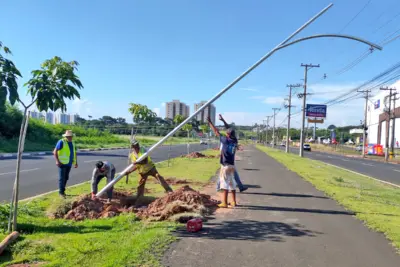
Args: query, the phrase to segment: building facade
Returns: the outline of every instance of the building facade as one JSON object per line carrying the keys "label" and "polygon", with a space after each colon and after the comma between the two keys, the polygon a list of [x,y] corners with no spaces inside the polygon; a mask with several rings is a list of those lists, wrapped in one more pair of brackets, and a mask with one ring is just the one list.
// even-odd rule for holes
{"label": "building facade", "polygon": [[57,113],[56,120],[56,124],[70,124],[70,115],[68,114],[63,113],[59,113],[58,115]]}
{"label": "building facade", "polygon": [[174,100],[171,102],[167,102],[165,106],[165,117],[169,119],[174,119],[176,115],[181,115],[186,118],[187,116],[188,118],[190,114],[190,110],[189,106],[184,103],[179,101],[180,100]]}
{"label": "building facade", "polygon": [[72,124],[76,124],[78,120],[79,116],[78,114],[70,114],[69,117],[69,123]]}
{"label": "building facade", "polygon": [[55,123],[54,117],[54,113],[50,112],[46,112],[45,117],[45,119],[46,123],[53,124]]}
{"label": "building facade", "polygon": [[[377,95],[371,98],[367,106],[367,128],[368,126],[367,135],[367,143],[372,144],[381,144],[385,149],[386,145],[386,137],[389,136],[389,147],[391,147],[392,134],[393,126],[393,119],[391,119],[389,124],[389,99],[390,91],[380,91]],[[394,145],[396,148],[399,147],[400,137],[400,99],[394,100],[395,96],[392,96],[391,107],[391,118],[395,118],[394,125]],[[400,82],[399,81],[396,83],[400,89]],[[395,86],[390,86],[390,88],[395,88]],[[393,94],[397,91],[392,91]]]}
{"label": "building facade", "polygon": [[[214,105],[212,104],[208,105],[203,111],[196,115],[196,119],[201,123],[207,123],[207,117],[210,117],[211,120],[214,125],[215,125],[216,113],[216,109]],[[202,101],[199,103],[194,104],[194,110],[196,111],[208,101]]]}
{"label": "building facade", "polygon": [[30,113],[30,117],[36,119],[40,119],[42,114],[39,112],[35,111],[31,111]]}

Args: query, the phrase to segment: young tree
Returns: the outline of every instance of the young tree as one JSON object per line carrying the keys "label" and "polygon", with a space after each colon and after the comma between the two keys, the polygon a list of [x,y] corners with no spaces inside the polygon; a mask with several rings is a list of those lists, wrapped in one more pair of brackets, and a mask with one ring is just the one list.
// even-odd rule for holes
{"label": "young tree", "polygon": [[[28,110],[34,103],[39,111],[46,111],[50,110],[55,111],[59,110],[66,112],[66,98],[70,99],[81,98],[78,90],[84,88],[79,78],[75,73],[79,62],[74,61],[68,62],[63,61],[59,56],[42,62],[41,69],[31,71],[32,77],[28,82],[24,84],[31,99],[29,103],[24,103],[19,97],[18,91],[17,78],[22,76],[12,61],[4,58],[0,52],[0,74],[1,84],[0,97],[2,100],[1,104],[4,106],[4,99],[8,92],[10,104],[13,104],[18,101],[23,107],[23,119],[21,124],[18,148],[18,152],[16,174],[13,192],[12,207],[12,213],[9,223],[9,231],[13,230],[17,230],[17,215],[19,192],[19,178],[21,161],[25,140],[25,136],[28,124]],[[0,42],[0,47],[5,54],[12,54],[8,48],[3,47]],[[13,222],[11,228],[11,217]]]}
{"label": "young tree", "polygon": [[176,125],[178,125],[184,121],[185,120],[185,116],[184,118],[183,116],[178,114],[178,115],[175,116],[173,120]]}
{"label": "young tree", "polygon": [[181,128],[185,131],[187,131],[187,154],[190,154],[190,145],[189,141],[190,137],[190,132],[192,129],[193,128],[191,124],[189,123],[186,124]]}
{"label": "young tree", "polygon": [[145,105],[137,104],[133,103],[129,103],[129,106],[128,111],[132,114],[134,123],[138,124],[141,123],[149,123],[153,121],[156,117],[156,113],[151,110]]}

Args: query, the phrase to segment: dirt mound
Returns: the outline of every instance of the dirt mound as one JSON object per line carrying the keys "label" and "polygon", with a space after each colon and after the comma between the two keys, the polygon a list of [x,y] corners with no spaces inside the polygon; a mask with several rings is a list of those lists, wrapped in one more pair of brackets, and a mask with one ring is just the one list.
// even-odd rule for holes
{"label": "dirt mound", "polygon": [[211,156],[205,155],[199,152],[192,152],[192,153],[185,155],[181,156],[183,157],[190,158],[215,158],[218,156]]}
{"label": "dirt mound", "polygon": [[170,185],[185,184],[189,184],[189,181],[185,179],[177,179],[173,177],[170,178],[165,179],[165,181]]}
{"label": "dirt mound", "polygon": [[58,212],[49,217],[56,218],[62,218],[76,221],[80,221],[85,219],[89,219],[108,218],[116,216],[123,212],[132,212],[133,210],[132,206],[135,202],[136,198],[128,195],[128,194],[120,192],[114,192],[113,199],[111,203],[107,203],[106,199],[99,198],[92,200],[90,195],[84,195],[74,201],[70,204],[68,209],[63,212]]}
{"label": "dirt mound", "polygon": [[190,219],[191,216],[185,216],[189,213],[201,216],[211,214],[216,207],[218,202],[214,200],[208,195],[195,191],[187,185],[165,196],[154,201],[147,207],[138,211],[137,215],[139,218],[154,221],[170,220],[171,219],[180,221],[176,215],[181,215]]}

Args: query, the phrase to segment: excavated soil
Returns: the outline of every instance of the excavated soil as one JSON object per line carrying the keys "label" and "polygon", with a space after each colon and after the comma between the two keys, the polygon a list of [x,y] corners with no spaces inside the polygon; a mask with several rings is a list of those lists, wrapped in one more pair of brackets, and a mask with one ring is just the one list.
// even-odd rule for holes
{"label": "excavated soil", "polygon": [[[52,219],[62,218],[70,220],[79,221],[90,219],[109,218],[117,216],[121,213],[135,212],[140,219],[144,219],[154,221],[171,220],[184,222],[184,217],[188,219],[195,217],[201,217],[212,213],[217,207],[218,202],[214,200],[208,195],[199,193],[186,185],[185,186],[163,197],[154,200],[154,198],[146,198],[149,205],[139,209],[135,208],[136,197],[132,196],[128,193],[114,192],[112,202],[108,204],[106,199],[100,198],[92,200],[90,195],[82,195],[77,200],[73,201],[67,209],[60,209],[56,212],[49,215]],[[173,181],[177,184],[183,184],[188,182],[185,180],[171,180],[169,182]],[[140,202],[147,197],[144,197]]]}
{"label": "excavated soil", "polygon": [[205,155],[199,152],[192,152],[192,153],[185,155],[181,156],[187,158],[215,158],[219,156],[211,156]]}
{"label": "excavated soil", "polygon": [[192,214],[202,216],[210,215],[217,207],[218,201],[214,200],[208,195],[195,191],[187,185],[167,195],[152,202],[148,207],[141,209],[137,212],[137,216],[142,219],[154,221],[171,220],[176,220],[181,221],[180,214],[188,220],[190,216],[185,216],[185,214]]}

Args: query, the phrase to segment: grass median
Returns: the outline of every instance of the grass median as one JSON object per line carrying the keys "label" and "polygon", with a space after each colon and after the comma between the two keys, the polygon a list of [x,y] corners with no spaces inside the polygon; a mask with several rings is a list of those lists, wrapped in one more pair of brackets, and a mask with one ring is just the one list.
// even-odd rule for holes
{"label": "grass median", "polygon": [[322,162],[299,157],[292,154],[287,154],[281,151],[261,146],[256,147],[284,165],[290,170],[297,173],[306,180],[313,184],[316,188],[324,192],[333,199],[337,201],[347,209],[355,212],[357,218],[361,219],[370,228],[376,231],[384,233],[396,248],[400,249],[400,211],[400,189],[389,185],[384,184],[364,176],[355,174],[335,167],[330,166]]}
{"label": "grass median", "polygon": [[[172,222],[154,222],[154,223],[139,221],[133,213],[123,213],[116,217],[93,220],[86,220],[79,222],[62,219],[49,219],[46,214],[56,202],[61,201],[56,193],[47,195],[27,202],[19,203],[19,230],[22,235],[0,258],[0,267],[21,263],[44,263],[44,266],[160,266],[159,260],[168,245],[176,239],[170,234],[178,225]],[[220,166],[217,158],[176,158],[166,162],[157,163],[157,170],[166,178],[187,179],[192,188],[199,189],[205,185],[216,172]],[[116,191],[130,191],[133,195],[138,182],[138,174],[132,174],[127,184],[124,177],[115,187]],[[150,177],[146,186],[149,191],[146,195],[155,197],[164,195],[163,188]],[[68,188],[66,194],[75,196],[90,193],[90,184],[86,183],[81,185]],[[0,208],[0,221],[4,223],[8,214],[7,208],[3,204]],[[219,151],[209,150],[205,154],[216,155]],[[7,235],[0,230],[0,241]],[[177,189],[181,185],[172,185],[172,189]],[[102,188],[105,184],[105,180],[98,187]]]}

